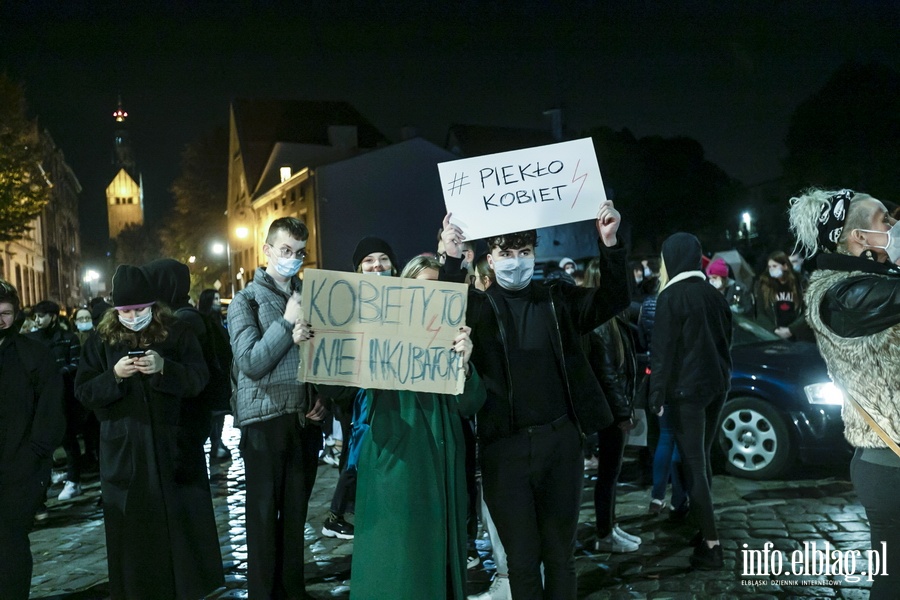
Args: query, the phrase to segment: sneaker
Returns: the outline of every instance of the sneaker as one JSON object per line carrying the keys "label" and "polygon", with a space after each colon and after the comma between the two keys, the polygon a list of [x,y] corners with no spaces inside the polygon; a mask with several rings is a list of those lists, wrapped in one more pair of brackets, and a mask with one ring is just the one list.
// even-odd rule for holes
{"label": "sneaker", "polygon": [[328,447],[332,447],[335,446],[335,441],[333,437],[329,435],[324,440],[324,446]]}
{"label": "sneaker", "polygon": [[340,452],[333,452],[326,452],[322,458],[325,463],[330,465],[338,469],[340,462]]}
{"label": "sneaker", "polygon": [[715,570],[722,569],[724,564],[723,557],[723,552],[721,544],[716,545],[711,548],[704,541],[696,547],[690,559],[690,563],[693,568],[700,570]]}
{"label": "sneaker", "polygon": [[493,580],[490,587],[485,592],[475,595],[469,595],[466,600],[511,600],[511,593],[509,577],[496,576]]}
{"label": "sneaker", "polygon": [[474,550],[467,550],[467,569],[473,569],[477,567],[481,564],[481,559],[479,554]]}
{"label": "sneaker", "polygon": [[648,513],[652,515],[657,515],[661,513],[665,510],[666,506],[664,500],[656,499],[652,499],[648,511]]}
{"label": "sneaker", "polygon": [[322,529],[322,534],[328,537],[333,537],[346,540],[354,539],[354,526],[346,521],[345,521],[343,517],[331,516],[325,522]]}
{"label": "sneaker", "polygon": [[598,468],[598,457],[592,457],[590,458],[584,459],[584,471],[596,471]]}
{"label": "sneaker", "polygon": [[58,500],[62,501],[71,499],[82,494],[82,489],[80,484],[69,481],[66,481],[63,489],[58,496]]}
{"label": "sneaker", "polygon": [[51,474],[51,484],[54,485],[65,482],[66,480],[66,471],[53,471]]}
{"label": "sneaker", "polygon": [[230,460],[232,457],[231,451],[222,443],[218,443],[216,448],[214,452],[211,452],[211,456],[217,460],[223,461]]}
{"label": "sneaker", "polygon": [[639,545],[629,540],[618,536],[613,532],[603,538],[596,540],[594,547],[595,551],[599,552],[616,553],[628,553],[638,551]]}
{"label": "sneaker", "polygon": [[642,539],[638,536],[628,533],[621,529],[619,525],[615,524],[613,528],[613,533],[619,537],[632,542],[639,545],[642,543]]}

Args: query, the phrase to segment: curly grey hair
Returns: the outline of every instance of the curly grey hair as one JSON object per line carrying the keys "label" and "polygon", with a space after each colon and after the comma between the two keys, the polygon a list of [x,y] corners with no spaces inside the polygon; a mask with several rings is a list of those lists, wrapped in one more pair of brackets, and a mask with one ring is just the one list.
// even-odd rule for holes
{"label": "curly grey hair", "polygon": [[[820,250],[818,222],[825,208],[831,210],[832,198],[841,193],[841,190],[824,190],[817,188],[810,188],[802,194],[791,198],[789,212],[790,228],[797,240],[794,249],[794,253],[799,253],[805,258],[809,258]],[[872,200],[872,197],[864,193],[855,193],[847,209],[847,217],[842,231],[837,243],[838,249],[845,248],[848,235],[855,229],[865,228],[870,215],[868,211],[862,210],[867,206],[859,200]]]}

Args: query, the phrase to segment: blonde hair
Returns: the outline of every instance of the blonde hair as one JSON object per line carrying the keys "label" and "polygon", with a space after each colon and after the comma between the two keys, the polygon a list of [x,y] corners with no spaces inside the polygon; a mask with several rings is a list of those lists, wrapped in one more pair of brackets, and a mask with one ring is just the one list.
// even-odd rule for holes
{"label": "blonde hair", "polygon": [[432,269],[436,271],[440,271],[441,265],[437,259],[431,256],[423,255],[412,258],[403,269],[400,275],[401,278],[409,278],[414,279],[418,277],[421,273],[427,269]]}

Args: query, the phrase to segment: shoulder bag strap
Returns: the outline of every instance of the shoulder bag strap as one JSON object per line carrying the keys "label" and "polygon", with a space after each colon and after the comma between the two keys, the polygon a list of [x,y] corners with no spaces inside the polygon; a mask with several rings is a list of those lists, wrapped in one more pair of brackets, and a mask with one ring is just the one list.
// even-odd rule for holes
{"label": "shoulder bag strap", "polygon": [[892,450],[896,454],[900,457],[900,447],[884,430],[848,391],[842,385],[841,388],[845,396],[855,408],[859,412],[866,422]]}

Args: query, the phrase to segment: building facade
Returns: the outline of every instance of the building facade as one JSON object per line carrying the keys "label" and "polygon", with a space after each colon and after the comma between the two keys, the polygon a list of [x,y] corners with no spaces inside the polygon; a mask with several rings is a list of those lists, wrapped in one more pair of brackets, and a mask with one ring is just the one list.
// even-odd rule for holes
{"label": "building facade", "polygon": [[114,175],[106,190],[106,199],[110,239],[115,239],[128,225],[143,225],[144,220],[142,179],[137,170],[129,131],[126,125],[128,114],[123,108],[121,98],[119,98],[118,109],[112,113],[116,124],[112,163],[114,167]]}

